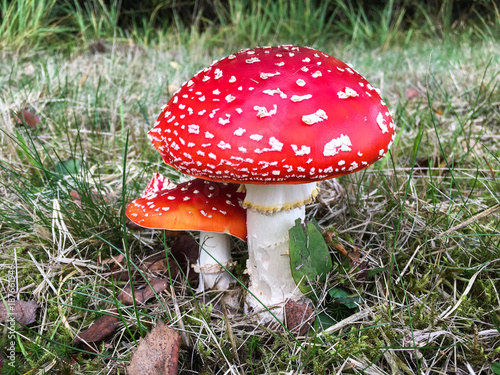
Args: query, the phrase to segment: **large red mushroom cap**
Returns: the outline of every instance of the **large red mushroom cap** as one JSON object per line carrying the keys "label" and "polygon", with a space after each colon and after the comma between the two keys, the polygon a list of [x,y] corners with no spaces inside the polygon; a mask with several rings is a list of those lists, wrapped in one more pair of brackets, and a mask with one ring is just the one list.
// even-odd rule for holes
{"label": "large red mushroom cap", "polygon": [[279,46],[243,50],[214,63],[198,73],[177,91],[163,109],[154,128],[149,133],[153,145],[159,150],[165,162],[183,173],[210,180],[254,184],[302,183],[327,179],[361,170],[384,156],[392,144],[395,128],[388,109],[375,88],[362,76],[343,62],[322,52],[306,47]]}
{"label": "large red mushroom cap", "polygon": [[143,197],[134,200],[127,206],[126,216],[137,225],[147,228],[158,229],[203,231],[208,232],[227,233],[246,241],[247,234],[246,223],[246,211],[240,206],[245,194],[238,192],[238,184],[220,183],[199,179],[195,179],[175,186],[158,173],[152,179],[145,191]]}

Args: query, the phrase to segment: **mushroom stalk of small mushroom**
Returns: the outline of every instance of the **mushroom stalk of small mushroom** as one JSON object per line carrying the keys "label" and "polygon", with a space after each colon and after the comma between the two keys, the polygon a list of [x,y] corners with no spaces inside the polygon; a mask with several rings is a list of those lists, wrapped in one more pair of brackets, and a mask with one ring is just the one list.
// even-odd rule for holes
{"label": "mushroom stalk of small mushroom", "polygon": [[207,289],[218,290],[227,290],[231,284],[235,282],[232,276],[225,270],[231,270],[234,264],[231,258],[231,245],[229,235],[222,233],[208,232],[202,231],[199,238],[200,248],[200,254],[198,260],[198,264],[194,267],[196,272],[199,273],[199,283],[197,291],[202,292]]}

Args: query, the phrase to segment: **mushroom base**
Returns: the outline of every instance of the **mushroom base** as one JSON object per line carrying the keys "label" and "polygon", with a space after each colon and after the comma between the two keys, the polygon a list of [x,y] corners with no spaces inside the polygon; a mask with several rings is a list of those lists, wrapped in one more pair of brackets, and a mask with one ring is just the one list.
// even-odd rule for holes
{"label": "mushroom base", "polygon": [[227,234],[201,231],[200,234],[200,253],[197,266],[193,267],[200,275],[197,292],[202,292],[208,289],[223,290],[227,290],[230,284],[234,282],[233,278],[226,271],[222,266],[228,269],[232,268],[233,264],[231,260],[230,239]]}
{"label": "mushroom base", "polygon": [[[256,315],[258,321],[262,323],[268,322],[274,319],[273,315],[283,321],[283,311],[286,301],[290,299],[297,300],[305,299],[293,280],[290,267],[289,244],[289,229],[293,227],[297,218],[305,219],[305,206],[287,211],[283,210],[266,214],[250,209],[247,212],[248,241],[249,257],[247,264],[247,272],[250,277],[250,285],[246,300],[246,312]],[[272,314],[267,311],[266,307],[271,310]]]}

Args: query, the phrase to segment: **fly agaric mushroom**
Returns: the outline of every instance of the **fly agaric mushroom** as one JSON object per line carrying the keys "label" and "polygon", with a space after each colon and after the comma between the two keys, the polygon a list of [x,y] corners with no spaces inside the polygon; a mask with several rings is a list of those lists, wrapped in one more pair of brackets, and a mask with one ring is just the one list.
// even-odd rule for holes
{"label": "fly agaric mushroom", "polygon": [[148,185],[142,197],[133,201],[127,206],[126,213],[127,217],[137,225],[148,228],[175,230],[191,230],[200,231],[200,244],[201,248],[198,265],[193,268],[200,274],[199,292],[205,289],[226,290],[233,279],[221,266],[228,268],[232,266],[229,234],[246,241],[246,211],[240,206],[245,194],[237,193],[238,185],[227,183],[220,183],[200,179],[196,179],[175,185],[158,173],[156,173]]}
{"label": "fly agaric mushroom", "polygon": [[289,256],[289,231],[296,219],[305,217],[305,203],[310,202],[317,192],[316,182],[359,171],[367,167],[385,155],[393,142],[395,129],[388,109],[375,88],[362,76],[349,66],[334,57],[308,47],[281,46],[246,49],[215,62],[198,73],[181,87],[166,104],[149,136],[167,164],[186,174],[210,180],[245,184],[246,198],[249,260],[246,267],[250,277],[250,291],[260,302],[251,297],[246,298],[248,310],[259,310],[263,304],[269,307],[277,306],[275,313],[281,318],[281,307],[288,298],[298,299],[302,297],[291,276]]}

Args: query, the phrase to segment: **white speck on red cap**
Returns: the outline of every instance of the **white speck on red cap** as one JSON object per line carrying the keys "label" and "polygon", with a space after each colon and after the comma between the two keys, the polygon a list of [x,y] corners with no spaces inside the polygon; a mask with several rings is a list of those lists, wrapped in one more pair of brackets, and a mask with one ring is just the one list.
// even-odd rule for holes
{"label": "white speck on red cap", "polygon": [[328,117],[325,111],[321,109],[318,109],[315,113],[307,115],[303,115],[302,117],[302,121],[306,124],[308,125],[312,125],[322,121],[328,119]]}
{"label": "white speck on red cap", "polygon": [[343,90],[345,91],[339,91],[337,94],[337,96],[341,99],[345,99],[353,97],[358,97],[359,95],[356,91],[348,87],[347,87]]}
{"label": "white speck on red cap", "polygon": [[352,144],[350,139],[349,136],[341,134],[338,138],[333,138],[330,142],[326,143],[324,148],[323,155],[328,157],[337,155],[340,151],[349,152],[350,152]]}
{"label": "white speck on red cap", "polygon": [[312,97],[312,95],[311,94],[308,94],[304,95],[300,95],[302,96],[297,95],[293,95],[291,98],[291,101],[294,102],[300,102],[304,100],[311,99]]}
{"label": "white speck on red cap", "polygon": [[291,146],[293,150],[297,156],[301,156],[310,154],[311,148],[308,146],[302,145],[299,150],[298,145],[292,144]]}
{"label": "white speck on red cap", "polygon": [[273,77],[281,74],[279,73],[281,72],[270,73],[266,73],[262,72],[261,74],[260,72],[260,78],[264,80],[269,79],[267,78]]}
{"label": "white speck on red cap", "polygon": [[287,97],[288,96],[284,93],[278,88],[274,89],[271,89],[263,90],[263,93],[268,94],[268,95],[273,96],[274,94],[278,94],[281,98],[286,99]]}
{"label": "white speck on red cap", "polygon": [[277,105],[275,104],[273,104],[273,109],[267,110],[265,107],[261,106],[254,106],[253,110],[257,111],[257,117],[261,118],[264,117],[269,117],[275,115],[277,112]]}
{"label": "white speck on red cap", "polygon": [[188,126],[188,132],[194,134],[199,134],[200,130],[200,129],[199,125],[193,124],[189,125]]}
{"label": "white speck on red cap", "polygon": [[250,64],[260,62],[260,60],[258,58],[254,57],[250,59],[248,59],[247,58],[246,63]]}
{"label": "white speck on red cap", "polygon": [[389,131],[387,125],[386,123],[385,125],[385,120],[383,115],[381,114],[383,113],[379,113],[376,120],[378,125],[382,131],[382,133],[385,133]]}
{"label": "white speck on red cap", "polygon": [[223,74],[222,70],[217,68],[216,70],[215,68],[214,75],[214,79],[216,79],[216,80],[221,78]]}
{"label": "white speck on red cap", "polygon": [[263,137],[262,135],[256,134],[251,134],[249,138],[255,141],[260,141]]}

